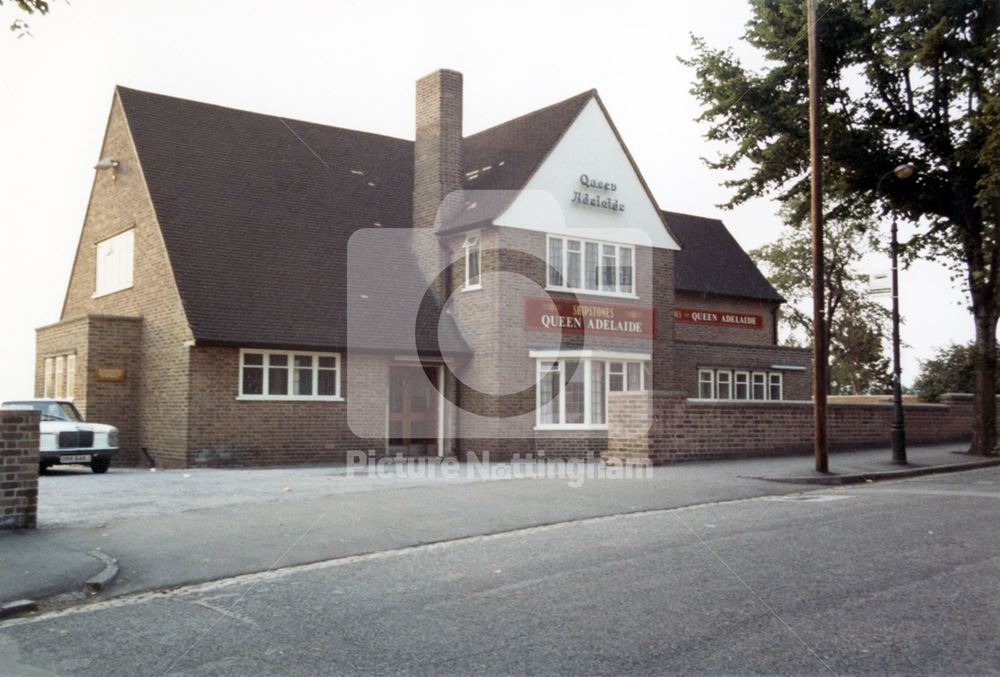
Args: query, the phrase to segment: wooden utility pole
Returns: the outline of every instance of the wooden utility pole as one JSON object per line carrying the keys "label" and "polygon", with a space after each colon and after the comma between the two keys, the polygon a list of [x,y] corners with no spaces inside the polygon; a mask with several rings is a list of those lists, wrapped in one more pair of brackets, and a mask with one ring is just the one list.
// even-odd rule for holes
{"label": "wooden utility pole", "polygon": [[814,448],[816,472],[828,473],[827,422],[827,373],[828,367],[824,291],[824,249],[822,203],[822,142],[820,113],[821,85],[818,50],[816,0],[807,0],[809,83],[809,113],[810,135],[812,251],[813,275],[813,354]]}

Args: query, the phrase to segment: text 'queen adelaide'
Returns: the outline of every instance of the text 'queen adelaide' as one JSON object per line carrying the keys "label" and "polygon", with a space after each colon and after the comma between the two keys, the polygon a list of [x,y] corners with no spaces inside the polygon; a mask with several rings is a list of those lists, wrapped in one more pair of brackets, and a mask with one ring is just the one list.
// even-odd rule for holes
{"label": "text 'queen adelaide'", "polygon": [[591,190],[613,192],[618,189],[615,183],[593,178],[586,174],[581,174],[579,178],[580,184],[589,190],[585,191],[573,191],[572,203],[597,207],[619,212],[625,211],[625,205],[616,198],[589,192]]}

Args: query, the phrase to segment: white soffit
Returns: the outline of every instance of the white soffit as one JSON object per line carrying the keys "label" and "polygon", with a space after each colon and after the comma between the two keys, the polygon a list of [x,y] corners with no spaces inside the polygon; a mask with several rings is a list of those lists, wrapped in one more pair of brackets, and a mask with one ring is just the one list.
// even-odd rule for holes
{"label": "white soffit", "polygon": [[[494,221],[495,225],[674,250],[681,249],[665,228],[656,207],[647,194],[629,159],[597,101],[592,97],[522,191]],[[585,176],[591,186],[582,184]]]}

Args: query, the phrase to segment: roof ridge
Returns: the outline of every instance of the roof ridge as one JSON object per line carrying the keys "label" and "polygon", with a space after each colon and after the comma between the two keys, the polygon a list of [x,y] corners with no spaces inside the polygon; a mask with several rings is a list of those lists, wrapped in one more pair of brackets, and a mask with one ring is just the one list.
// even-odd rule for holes
{"label": "roof ridge", "polygon": [[383,134],[307,120],[251,110],[183,97],[124,86],[119,84],[115,86],[116,91],[125,91],[135,94],[173,100],[203,106],[289,122],[305,124],[336,130],[360,134],[413,144],[414,140]]}
{"label": "roof ridge", "polygon": [[469,139],[498,129],[499,128],[515,122],[521,121],[534,115],[545,112],[568,103],[576,99],[581,99],[591,96],[596,96],[597,90],[593,88],[561,100],[504,121],[465,136],[464,139]]}
{"label": "roof ridge", "polygon": [[660,208],[660,212],[665,215],[669,215],[692,218],[709,221],[713,221],[724,224],[721,218],[705,216],[684,212],[673,211]]}

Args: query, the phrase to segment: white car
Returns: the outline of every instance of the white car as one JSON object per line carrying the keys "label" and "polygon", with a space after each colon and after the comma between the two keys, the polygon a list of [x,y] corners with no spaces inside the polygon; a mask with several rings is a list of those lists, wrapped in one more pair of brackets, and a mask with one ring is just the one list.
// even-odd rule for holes
{"label": "white car", "polygon": [[94,473],[105,473],[109,468],[112,456],[118,452],[118,429],[109,425],[85,422],[71,401],[51,399],[33,399],[4,402],[0,405],[1,409],[31,409],[41,412],[40,424],[39,459],[41,471],[55,464],[88,464]]}

